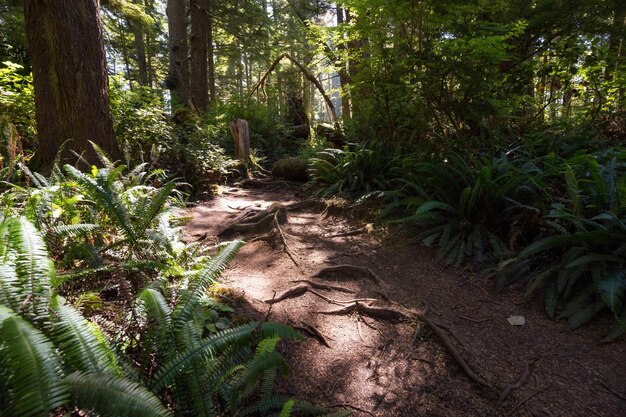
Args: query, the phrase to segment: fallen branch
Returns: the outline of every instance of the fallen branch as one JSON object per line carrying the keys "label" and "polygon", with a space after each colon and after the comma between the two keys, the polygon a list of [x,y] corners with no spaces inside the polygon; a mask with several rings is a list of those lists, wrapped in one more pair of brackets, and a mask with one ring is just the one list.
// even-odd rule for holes
{"label": "fallen branch", "polygon": [[607,390],[607,392],[612,394],[618,398],[624,401],[626,401],[626,397],[617,392],[607,384],[601,381],[599,381],[599,384]]}
{"label": "fallen branch", "polygon": [[489,321],[493,320],[491,319],[493,318],[476,319],[462,315],[458,315],[459,318],[475,323],[481,323]]}
{"label": "fallen branch", "polygon": [[375,417],[376,416],[372,413],[362,408],[355,406],[352,405],[348,403],[335,403],[337,404],[332,404],[326,407],[330,408],[345,407],[346,407],[369,415],[373,417]]}

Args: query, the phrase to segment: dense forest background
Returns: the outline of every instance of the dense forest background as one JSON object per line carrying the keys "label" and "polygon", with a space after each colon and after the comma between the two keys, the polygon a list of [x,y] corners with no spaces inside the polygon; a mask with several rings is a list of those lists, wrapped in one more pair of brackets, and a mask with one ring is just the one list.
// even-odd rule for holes
{"label": "dense forest background", "polygon": [[[263,415],[270,410],[322,413],[310,404],[273,396],[273,381],[285,365],[275,348],[279,338],[298,339],[290,328],[270,323],[230,326],[229,307],[204,294],[242,245],[235,241],[213,257],[202,245],[182,243],[176,210],[186,199],[211,196],[215,185],[246,173],[235,157],[229,124],[237,118],[248,120],[254,170],[266,172],[278,159],[295,158],[306,168],[307,188],[318,197],[340,196],[371,205],[378,218],[408,229],[415,240],[438,248],[440,262],[452,267],[467,266],[492,279],[496,291],[515,285],[543,298],[548,316],[564,318],[573,330],[597,316],[610,315],[615,323],[605,342],[623,338],[626,318],[626,3],[622,0],[348,0],[336,3],[305,0],[167,0],[88,0],[82,1],[0,0],[0,178],[2,182],[0,313],[0,375],[0,406],[19,415],[44,414],[73,401],[87,409],[105,409],[108,402],[88,388],[107,383],[123,410],[144,410],[147,416],[203,410],[208,415],[245,410]],[[117,281],[118,315],[132,310],[137,323],[106,338],[86,320],[102,303],[99,283]],[[146,330],[147,340],[132,339]]]}

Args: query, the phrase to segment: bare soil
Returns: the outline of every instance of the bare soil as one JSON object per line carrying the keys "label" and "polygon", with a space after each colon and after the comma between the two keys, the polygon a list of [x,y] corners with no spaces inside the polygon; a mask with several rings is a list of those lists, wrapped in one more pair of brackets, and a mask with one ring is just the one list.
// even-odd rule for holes
{"label": "bare soil", "polygon": [[[254,241],[254,233],[243,237],[248,241],[222,279],[223,284],[240,292],[243,301],[238,309],[258,320],[271,320],[291,324],[309,337],[306,341],[287,345],[282,349],[291,364],[291,377],[278,388],[285,392],[320,405],[354,409],[354,416],[554,416],[626,416],[626,343],[598,344],[610,326],[610,318],[599,319],[577,331],[567,331],[563,322],[550,320],[543,311],[541,300],[525,298],[521,290],[511,289],[497,296],[490,291],[491,282],[466,271],[447,269],[437,263],[434,250],[410,242],[406,233],[369,233],[362,222],[308,208],[287,212],[287,222],[280,226],[294,259],[289,258],[281,242]],[[286,205],[301,200],[296,191],[286,183],[277,190],[267,188],[227,188],[220,197],[188,209],[188,215],[192,217],[186,228],[186,240],[203,240],[210,243],[233,238],[219,234],[245,211],[266,209],[274,203]],[[439,324],[444,336],[477,377],[484,379],[492,390],[470,378],[443,339],[420,318],[426,310],[427,319]],[[369,268],[380,280],[380,284],[356,270],[314,277],[321,269],[343,264]],[[403,311],[408,317],[397,321],[362,307],[375,305]],[[506,319],[511,316],[523,316],[526,324],[513,327]],[[284,292],[298,287],[294,296],[274,303]],[[320,314],[347,307],[353,306],[346,314]],[[362,299],[355,303],[334,303],[334,301]],[[387,294],[392,302],[383,301]]]}

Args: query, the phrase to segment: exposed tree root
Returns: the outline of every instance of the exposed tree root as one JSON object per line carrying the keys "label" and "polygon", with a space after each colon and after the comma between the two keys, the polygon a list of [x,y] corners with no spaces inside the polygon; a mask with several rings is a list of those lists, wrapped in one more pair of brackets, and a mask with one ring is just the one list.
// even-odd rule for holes
{"label": "exposed tree root", "polygon": [[387,321],[396,322],[412,318],[411,315],[397,309],[390,307],[380,307],[376,306],[372,303],[367,304],[358,301],[336,310],[324,311],[318,312],[318,314],[335,315],[343,315],[355,312],[374,318]]}
{"label": "exposed tree root", "polygon": [[265,210],[258,211],[247,210],[218,234],[220,236],[232,233],[240,233],[242,234],[253,233],[257,234],[267,232],[271,229],[273,223],[276,219],[279,224],[284,224],[287,220],[286,209],[281,205],[276,202]]}
{"label": "exposed tree root", "polygon": [[522,400],[509,411],[506,415],[509,416],[513,414],[516,410],[532,398],[538,394],[546,390],[549,387],[543,387],[536,390]]}
{"label": "exposed tree root", "polygon": [[[284,251],[289,257],[296,266],[300,266],[299,265],[295,258],[295,254],[290,247],[284,234],[280,226],[281,222],[281,217],[280,219],[278,210],[274,215],[274,220],[273,222],[275,230],[278,232],[278,235],[282,242],[284,247]],[[286,210],[282,207],[284,217],[286,223]]]}
{"label": "exposed tree root", "polygon": [[517,382],[507,385],[501,392],[495,407],[494,412],[498,410],[507,398],[514,389],[518,389],[526,383],[532,372],[531,365],[537,361],[528,361],[526,364],[525,371],[522,376]]}
{"label": "exposed tree root", "polygon": [[355,273],[373,281],[379,287],[381,291],[380,295],[387,301],[391,300],[388,293],[383,287],[380,278],[369,268],[362,266],[357,266],[349,264],[342,264],[324,268],[313,275],[313,277],[326,278],[329,276],[348,276],[351,278]]}
{"label": "exposed tree root", "polygon": [[329,206],[324,201],[311,199],[300,201],[286,206],[287,211],[293,211],[306,210],[310,209],[321,212],[325,210]]}
{"label": "exposed tree root", "polygon": [[353,236],[365,233],[369,233],[370,228],[371,230],[371,225],[369,228],[366,224],[366,226],[356,229],[341,233],[339,233],[327,236],[329,238],[342,237],[346,237]]}
{"label": "exposed tree root", "polygon": [[298,297],[304,294],[310,290],[310,286],[306,284],[300,284],[295,286],[288,289],[277,296],[273,298],[268,300],[264,300],[265,303],[272,304],[277,303],[286,299]]}
{"label": "exposed tree root", "polygon": [[326,338],[317,328],[305,322],[301,322],[300,325],[291,325],[296,329],[300,330],[305,333],[319,341],[323,345],[329,348],[331,347]]}
{"label": "exposed tree root", "polygon": [[314,282],[315,281],[307,280],[295,280],[291,282],[301,283],[305,283],[309,285],[311,287],[320,290],[333,291],[337,291],[341,292],[354,294],[356,292],[354,291],[343,287],[323,284]]}
{"label": "exposed tree root", "polygon": [[283,180],[263,179],[247,178],[237,183],[238,186],[243,187],[261,188],[270,189],[279,189],[286,188],[290,189],[294,186],[300,186],[293,183]]}
{"label": "exposed tree root", "polygon": [[479,384],[495,392],[495,387],[473,371],[466,361],[461,355],[444,331],[439,323],[426,317],[426,313],[422,313],[420,318],[440,339],[448,351],[470,379]]}

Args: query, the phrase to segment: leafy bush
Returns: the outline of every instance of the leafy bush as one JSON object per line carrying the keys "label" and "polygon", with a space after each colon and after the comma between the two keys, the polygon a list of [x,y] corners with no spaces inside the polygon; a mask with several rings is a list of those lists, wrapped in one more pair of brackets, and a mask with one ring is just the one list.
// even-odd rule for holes
{"label": "leafy bush", "polygon": [[204,259],[199,246],[182,244],[177,211],[181,194],[174,188],[178,185],[173,180],[165,183],[163,173],[159,171],[147,172],[147,164],[142,164],[129,171],[125,166],[113,164],[100,152],[104,167],[100,168],[92,167],[91,173],[84,173],[67,164],[64,168],[66,175],[56,166],[49,179],[23,168],[30,183],[27,187],[13,185],[11,190],[3,194],[7,213],[24,215],[45,233],[46,240],[65,270],[62,276],[65,280],[117,269],[141,271],[135,283],[138,287],[147,279],[160,274],[177,275]]}
{"label": "leafy bush", "polygon": [[130,91],[125,86],[125,81],[119,76],[111,77],[111,85],[109,97],[111,114],[113,119],[115,136],[125,154],[126,163],[135,160],[143,161],[148,158],[164,152],[171,147],[174,136],[172,127],[168,121],[165,111],[165,103],[163,90],[137,85]]}
{"label": "leafy bush", "polygon": [[608,307],[618,320],[618,324],[608,337],[612,339],[624,334],[626,314],[624,307],[624,294],[626,283],[626,152],[609,149],[591,154],[581,153],[560,164],[560,171],[566,195],[553,203],[545,219],[547,228],[544,237],[529,245],[514,257],[502,263],[498,289],[529,274],[531,278],[528,288],[529,293],[538,288],[543,288],[547,313],[553,318],[557,313],[568,319],[569,328],[577,328]]}
{"label": "leafy bush", "polygon": [[311,180],[310,186],[316,188],[316,194],[323,196],[334,194],[343,194],[351,196],[356,196],[388,189],[391,169],[397,162],[397,157],[395,153],[389,150],[381,144],[374,144],[370,146],[366,145],[356,145],[353,151],[347,146],[342,149],[329,148],[318,153],[317,157],[309,159],[309,176]]}
{"label": "leafy bush", "polygon": [[7,61],[2,63],[3,67],[0,67],[0,122],[11,122],[17,129],[19,136],[25,137],[32,140],[35,136],[35,118],[34,89],[31,75],[23,75],[23,66]]}
{"label": "leafy bush", "polygon": [[531,163],[518,166],[504,157],[483,157],[468,161],[461,155],[453,154],[442,162],[420,162],[410,167],[406,166],[401,168],[406,174],[397,181],[398,189],[384,193],[388,201],[385,208],[386,213],[402,212],[410,215],[395,222],[415,225],[420,229],[415,236],[428,246],[435,244],[440,247],[439,256],[448,265],[458,265],[470,259],[477,265],[482,265],[488,260],[494,260],[506,255],[516,242],[509,238],[522,217],[539,211],[530,205],[541,199],[540,181],[535,175],[536,167]]}

